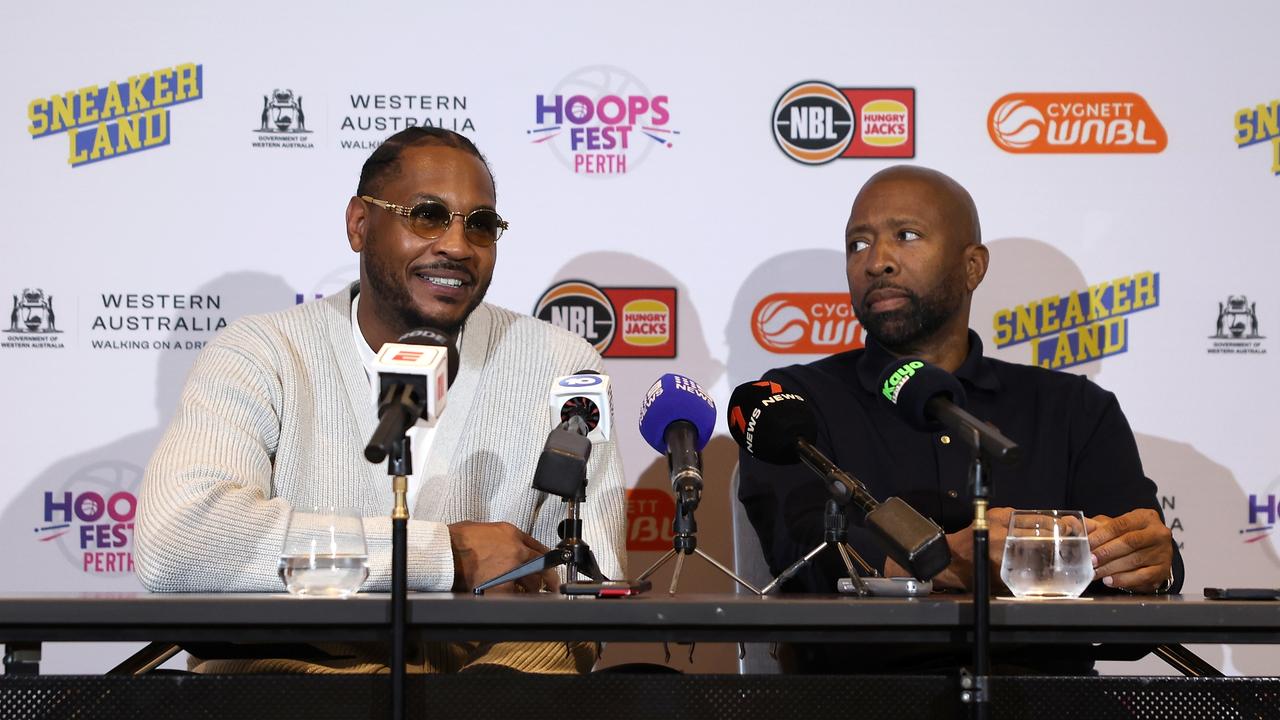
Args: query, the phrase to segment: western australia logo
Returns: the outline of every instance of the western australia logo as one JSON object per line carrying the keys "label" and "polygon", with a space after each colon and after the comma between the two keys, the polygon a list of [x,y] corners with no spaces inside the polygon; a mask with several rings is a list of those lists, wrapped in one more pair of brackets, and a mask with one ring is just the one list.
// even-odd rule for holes
{"label": "western australia logo", "polygon": [[262,96],[262,106],[253,147],[262,148],[289,148],[312,149],[314,145],[307,136],[313,132],[306,127],[306,115],[303,105],[303,97],[290,89],[277,89]]}
{"label": "western australia logo", "polygon": [[68,140],[68,163],[74,167],[170,144],[170,115],[169,106],[201,99],[203,95],[202,65],[186,63],[131,76],[124,80],[69,90],[60,94],[34,99],[28,105],[29,134],[35,139],[66,132]]}
{"label": "western australia logo", "polygon": [[865,332],[854,314],[848,293],[814,293],[795,292],[771,294],[762,299],[754,308],[751,319],[751,328],[754,339],[763,348],[776,354],[831,354],[864,347]]}
{"label": "western australia logo", "polygon": [[915,156],[915,90],[911,88],[838,88],[821,81],[806,81],[793,86],[780,97],[774,107],[772,117],[774,137],[780,149],[793,160],[805,164],[823,164],[839,158],[911,158]]}
{"label": "western australia logo", "polygon": [[655,148],[671,149],[680,131],[672,129],[668,95],[651,93],[640,80],[626,70],[608,66],[593,66],[578,70],[562,80],[551,93],[537,95],[534,102],[534,127],[526,131],[532,143],[546,145],[564,166],[579,174],[602,175],[620,175],[636,169]]}
{"label": "western australia logo", "polygon": [[1046,368],[1058,369],[1125,352],[1128,348],[1128,314],[1159,306],[1160,273],[1142,272],[1090,286],[1086,289],[1059,296],[1051,296],[1026,304],[997,311],[994,316],[995,344],[999,348],[1030,342],[1032,363]]}
{"label": "western australia logo", "polygon": [[222,310],[223,296],[215,294],[155,293],[131,293],[109,292],[98,295],[100,305],[90,327],[91,348],[105,350],[199,350],[219,330],[227,326],[228,321]]}
{"label": "western australia logo", "polygon": [[1264,336],[1260,334],[1257,303],[1244,295],[1228,295],[1224,301],[1219,301],[1214,335],[1209,336],[1212,342],[1208,350],[1209,354],[1264,354],[1268,351],[1263,345]]}
{"label": "western australia logo", "polygon": [[676,318],[677,296],[675,287],[623,287],[601,288],[582,280],[571,280],[557,284],[546,291],[538,301],[533,312],[534,316],[578,335],[589,342],[606,358],[674,358],[676,354]]}
{"label": "western australia logo", "polygon": [[53,295],[37,287],[29,287],[14,293],[8,328],[0,347],[9,348],[62,348],[63,344],[58,336],[63,332],[57,328],[57,315],[55,311]]}
{"label": "western australia logo", "polygon": [[433,94],[425,92],[397,94],[365,93],[350,93],[347,112],[339,126],[339,146],[344,149],[367,151],[375,149],[390,135],[410,127],[433,127],[447,129],[460,133],[475,132],[475,126],[468,110],[468,95]]}
{"label": "western australia logo", "polygon": [[1270,142],[1272,163],[1270,169],[1273,175],[1280,175],[1280,100],[1273,100],[1269,102],[1237,110],[1234,117],[1235,133],[1235,141],[1239,149],[1263,142]]}
{"label": "western australia logo", "polygon": [[988,132],[997,146],[1009,153],[1160,153],[1167,147],[1167,135],[1157,116],[1142,96],[1131,92],[1107,93],[1014,93],[1003,96],[989,110]]}

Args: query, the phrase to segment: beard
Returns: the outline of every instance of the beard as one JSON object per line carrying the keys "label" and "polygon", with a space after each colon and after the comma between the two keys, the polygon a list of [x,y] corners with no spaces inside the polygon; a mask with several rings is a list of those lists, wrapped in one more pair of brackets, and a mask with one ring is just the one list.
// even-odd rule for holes
{"label": "beard", "polygon": [[[362,258],[370,293],[376,298],[379,318],[395,330],[398,336],[411,330],[426,327],[436,329],[454,337],[470,315],[483,300],[492,277],[479,281],[469,303],[462,314],[458,318],[434,317],[416,306],[400,272],[376,252],[376,241],[370,236],[366,241],[366,248]],[[431,269],[461,271],[475,279],[474,273],[465,265],[456,261],[442,260],[426,266]]]}
{"label": "beard", "polygon": [[[870,335],[889,350],[909,350],[917,347],[943,327],[959,309],[963,301],[965,289],[963,277],[958,274],[943,279],[939,284],[922,295],[900,285],[887,281],[875,283],[864,292],[863,296],[853,302],[856,317]],[[907,303],[902,308],[873,314],[868,310],[865,298],[872,290],[891,288],[907,294]]]}

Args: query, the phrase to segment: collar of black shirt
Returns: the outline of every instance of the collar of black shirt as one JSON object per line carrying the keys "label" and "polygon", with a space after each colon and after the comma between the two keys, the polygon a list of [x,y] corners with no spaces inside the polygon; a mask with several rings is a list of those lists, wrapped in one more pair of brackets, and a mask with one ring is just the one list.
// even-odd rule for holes
{"label": "collar of black shirt", "polygon": [[[967,386],[993,392],[1000,390],[1000,383],[993,366],[993,361],[983,356],[983,343],[977,333],[970,329],[968,333],[969,350],[964,361],[954,374]],[[869,393],[876,393],[880,376],[889,364],[897,358],[872,337],[868,333],[865,345],[865,351],[858,360],[857,373],[860,384]]]}

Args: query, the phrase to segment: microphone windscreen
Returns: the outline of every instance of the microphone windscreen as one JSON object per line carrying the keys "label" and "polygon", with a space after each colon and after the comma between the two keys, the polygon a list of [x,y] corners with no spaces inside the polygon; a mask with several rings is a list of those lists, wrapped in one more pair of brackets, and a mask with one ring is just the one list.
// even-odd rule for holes
{"label": "microphone windscreen", "polygon": [[700,451],[708,442],[714,430],[716,415],[715,404],[697,383],[682,375],[666,373],[650,387],[642,404],[639,423],[640,432],[646,441],[658,452],[665,455],[667,451],[665,432],[671,423],[682,420],[690,422],[697,429],[696,449]]}
{"label": "microphone windscreen", "polygon": [[446,333],[435,328],[423,327],[406,332],[396,342],[402,344],[410,344],[442,346],[446,348],[448,381],[450,385],[456,377],[460,363],[459,353],[451,337]]}
{"label": "microphone windscreen", "polygon": [[816,437],[816,425],[812,412],[803,396],[786,391],[775,381],[759,381],[739,385],[731,395],[728,413],[728,423],[731,434],[735,441],[752,456],[770,464],[792,464],[798,461],[796,441],[801,438],[812,443]]}
{"label": "microphone windscreen", "polygon": [[880,395],[908,425],[917,430],[930,432],[942,429],[943,425],[931,417],[927,411],[928,402],[935,397],[942,396],[958,406],[963,407],[966,401],[965,393],[958,379],[951,373],[917,358],[902,358],[890,363],[882,373],[879,381]]}

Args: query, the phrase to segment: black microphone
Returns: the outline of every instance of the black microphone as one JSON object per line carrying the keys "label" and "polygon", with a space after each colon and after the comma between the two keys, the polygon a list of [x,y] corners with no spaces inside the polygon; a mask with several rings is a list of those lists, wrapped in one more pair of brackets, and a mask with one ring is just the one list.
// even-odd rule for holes
{"label": "black microphone", "polygon": [[365,459],[375,463],[381,462],[390,453],[393,443],[401,438],[420,418],[432,421],[443,411],[447,387],[452,376],[450,370],[458,365],[457,352],[446,333],[431,328],[420,328],[404,334],[396,342],[383,345],[372,366],[379,378],[377,395],[379,422],[365,449]]}
{"label": "black microphone", "polygon": [[917,358],[903,358],[890,363],[880,377],[880,395],[911,428],[926,432],[934,432],[945,428],[985,456],[1006,464],[1016,462],[1021,457],[1021,448],[993,426],[975,417],[963,409],[966,399],[963,387],[951,373]]}
{"label": "black microphone", "polygon": [[866,525],[887,555],[918,579],[930,580],[950,564],[951,555],[942,529],[898,497],[892,497],[882,503],[877,501],[860,480],[838,467],[812,444],[816,434],[816,424],[804,396],[784,390],[777,382],[761,381],[740,385],[731,396],[728,417],[730,432],[736,442],[752,456],[771,464],[791,464],[801,461],[825,480],[835,500],[842,505],[854,505],[864,512]]}

